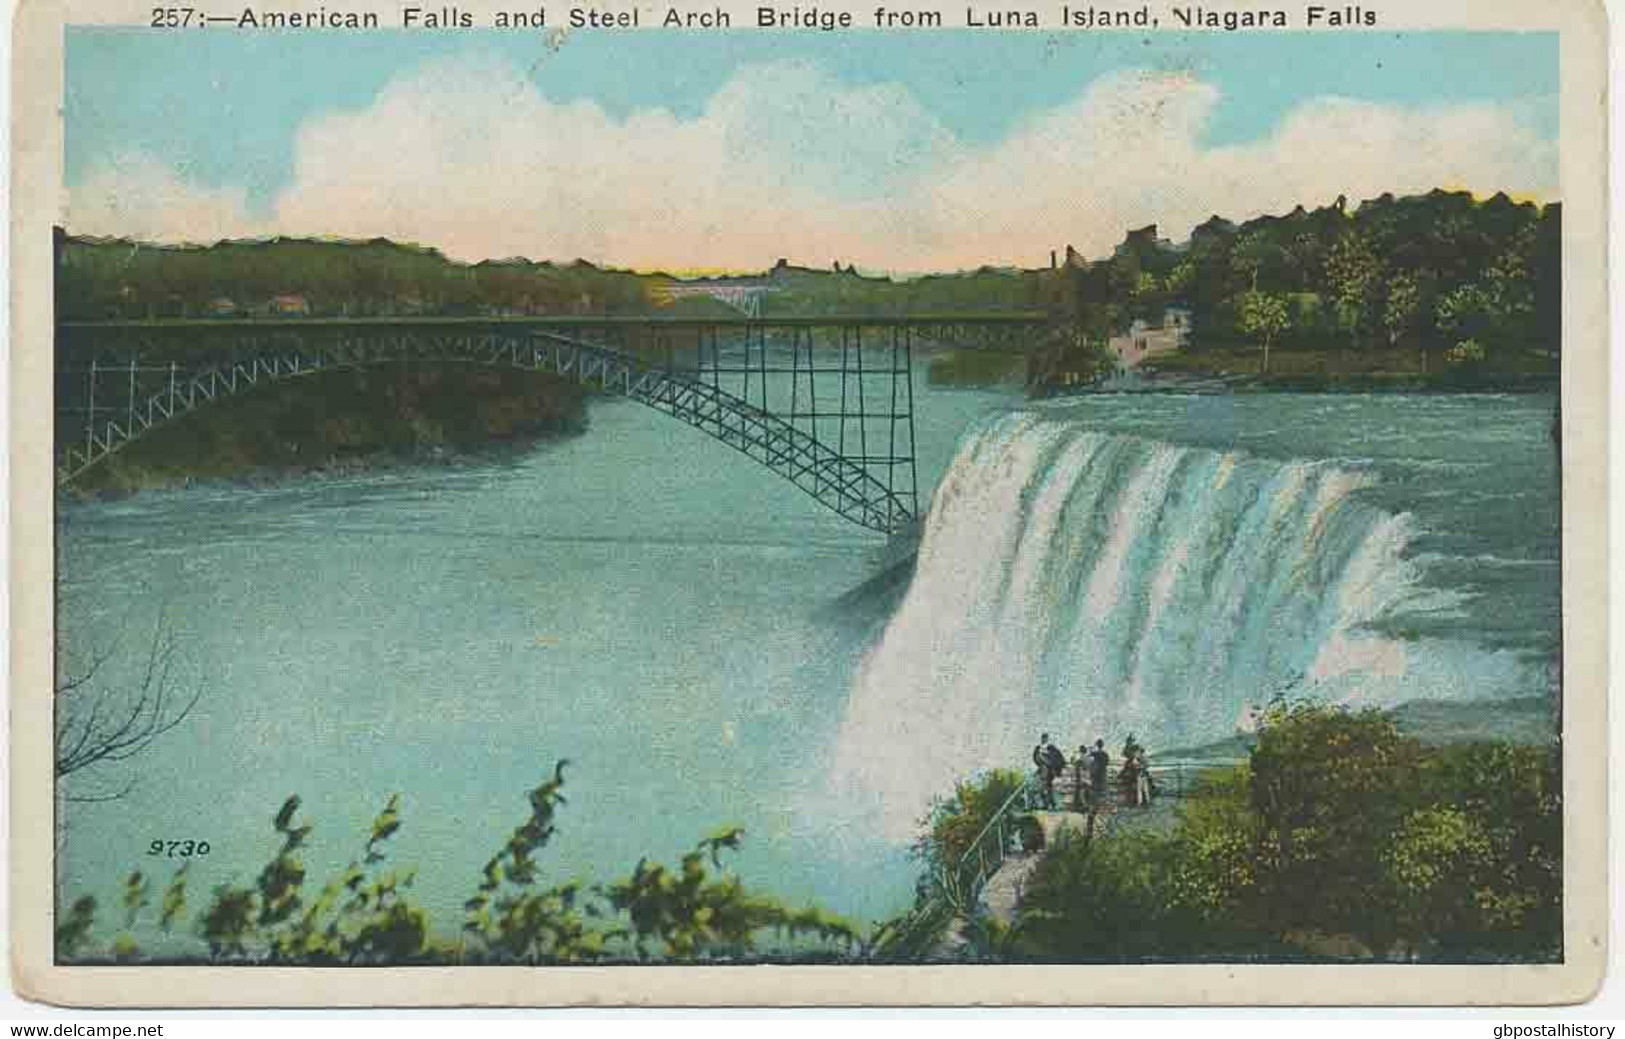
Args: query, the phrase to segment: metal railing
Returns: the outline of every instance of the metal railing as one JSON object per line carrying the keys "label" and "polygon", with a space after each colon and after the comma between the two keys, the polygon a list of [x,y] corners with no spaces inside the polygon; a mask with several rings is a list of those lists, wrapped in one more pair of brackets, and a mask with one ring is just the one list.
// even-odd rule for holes
{"label": "metal railing", "polygon": [[1009,838],[1014,830],[1014,826],[1007,827],[1008,817],[1015,811],[1025,811],[1031,809],[1036,791],[1036,776],[1029,773],[992,815],[982,829],[972,840],[957,862],[944,873],[941,886],[947,899],[957,910],[964,911],[974,906],[987,879],[1001,868],[1009,848]]}
{"label": "metal railing", "polygon": [[[1149,769],[1156,798],[1170,797],[1181,798],[1192,792],[1200,775],[1216,769],[1230,768],[1246,762],[1247,758],[1225,758],[1221,759],[1181,759],[1153,762]],[[1055,811],[1076,811],[1087,807],[1090,802],[1083,789],[1093,789],[1086,776],[1081,776],[1070,764],[1055,782]],[[1123,802],[1113,794],[1120,788],[1122,772],[1121,764],[1113,764],[1108,770],[1105,786],[1107,797],[1101,805],[1119,805]]]}
{"label": "metal railing", "polygon": [[[1029,773],[993,814],[956,863],[944,876],[942,886],[958,908],[973,906],[985,881],[1001,867],[1010,849],[1010,837],[1020,835],[1011,818],[1012,814],[1040,808],[1040,782],[1035,773]],[[1216,760],[1179,760],[1152,764],[1149,769],[1156,797],[1183,797],[1194,788],[1196,777],[1201,773],[1242,763],[1246,759],[1220,759]],[[1091,806],[1092,798],[1084,798],[1081,785],[1088,782],[1084,773],[1069,766],[1062,774],[1063,779],[1070,778],[1070,798],[1055,797],[1056,810],[1060,811]],[[1121,781],[1121,765],[1108,768],[1105,788],[1107,795],[1096,808],[1116,802],[1111,793]],[[1057,796],[1063,784],[1057,781]]]}
{"label": "metal railing", "polygon": [[[986,822],[954,864],[938,870],[934,894],[915,906],[882,940],[892,948],[909,950],[925,927],[939,925],[953,916],[973,914],[984,886],[1009,857],[1012,836],[1019,836],[1020,830],[1013,816],[1039,807],[1041,786],[1036,773],[1029,773]],[[1246,758],[1181,759],[1153,763],[1150,767],[1156,798],[1183,798],[1195,791],[1201,774],[1246,763]],[[1057,782],[1056,811],[1069,811],[1071,806],[1090,804],[1078,788],[1080,774],[1070,766],[1061,775],[1070,779],[1070,797],[1060,797],[1062,783]],[[1109,768],[1105,785],[1108,795],[1095,808],[1116,807],[1120,802],[1109,793],[1120,783],[1121,765]]]}

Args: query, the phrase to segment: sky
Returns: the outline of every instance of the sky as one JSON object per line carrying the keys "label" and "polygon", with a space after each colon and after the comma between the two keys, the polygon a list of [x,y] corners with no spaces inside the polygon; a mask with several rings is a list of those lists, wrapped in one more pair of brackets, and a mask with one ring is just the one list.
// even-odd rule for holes
{"label": "sky", "polygon": [[821,265],[837,260],[871,270],[950,270],[993,262],[1037,266],[1065,244],[1099,256],[1130,228],[1154,223],[1176,240],[1214,212],[1235,219],[1333,200],[1447,187],[1557,199],[1558,47],[1556,34],[1472,33],[1020,33],[574,32],[553,48],[534,32],[208,33],[203,37],[132,28],[70,27],[66,41],[65,225],[75,233],[193,242],[273,234],[392,238],[435,246],[460,259],[521,256],[654,268],[761,268],[781,257]]}

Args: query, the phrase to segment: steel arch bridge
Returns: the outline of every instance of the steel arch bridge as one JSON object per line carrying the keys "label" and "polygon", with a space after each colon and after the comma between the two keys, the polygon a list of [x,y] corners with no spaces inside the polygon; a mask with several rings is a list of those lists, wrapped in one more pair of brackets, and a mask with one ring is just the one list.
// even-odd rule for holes
{"label": "steel arch bridge", "polygon": [[188,414],[264,386],[330,371],[409,362],[461,363],[546,373],[643,404],[704,432],[784,478],[845,519],[876,532],[895,533],[914,523],[920,512],[915,468],[912,363],[917,337],[948,343],[974,337],[1009,348],[1012,338],[1035,341],[1044,319],[1034,315],[936,316],[915,317],[662,320],[633,318],[476,320],[450,319],[304,319],[62,323],[58,328],[56,379],[57,483],[63,487],[154,430]]}

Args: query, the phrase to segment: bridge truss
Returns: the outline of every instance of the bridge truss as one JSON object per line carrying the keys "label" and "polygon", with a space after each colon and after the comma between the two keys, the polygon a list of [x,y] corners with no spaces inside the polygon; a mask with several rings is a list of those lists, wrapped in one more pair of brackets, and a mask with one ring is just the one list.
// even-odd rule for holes
{"label": "bridge truss", "polygon": [[[58,330],[55,406],[58,484],[63,487],[153,430],[191,412],[269,384],[339,369],[418,363],[460,363],[543,372],[644,404],[700,430],[781,476],[844,518],[873,531],[893,533],[909,527],[920,515],[915,444],[913,362],[918,343],[962,342],[977,329],[964,318],[742,319],[735,320],[557,319],[490,321],[381,320],[191,321],[63,324]],[[1035,322],[982,318],[979,330],[996,342],[1024,328],[1028,341],[1035,340]]]}

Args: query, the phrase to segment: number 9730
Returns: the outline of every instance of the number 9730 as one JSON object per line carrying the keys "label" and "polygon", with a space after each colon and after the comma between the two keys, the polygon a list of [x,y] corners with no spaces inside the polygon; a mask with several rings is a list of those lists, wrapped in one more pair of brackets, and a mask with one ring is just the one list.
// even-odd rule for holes
{"label": "number 9730", "polygon": [[211,845],[205,840],[170,840],[154,839],[149,843],[148,854],[152,856],[188,858],[209,855]]}

